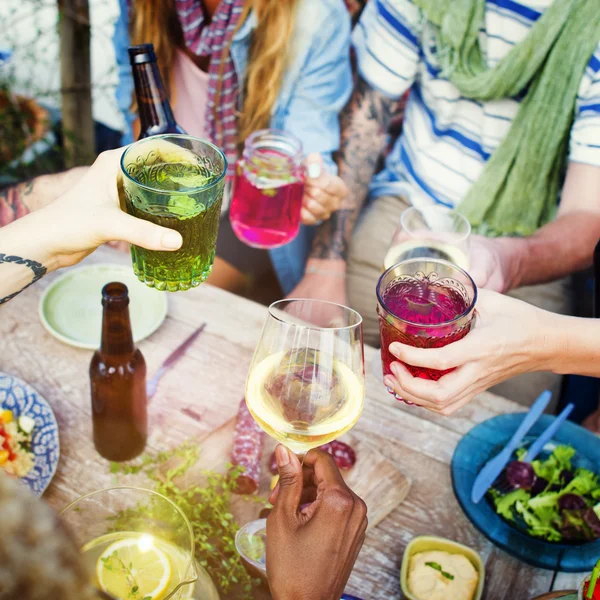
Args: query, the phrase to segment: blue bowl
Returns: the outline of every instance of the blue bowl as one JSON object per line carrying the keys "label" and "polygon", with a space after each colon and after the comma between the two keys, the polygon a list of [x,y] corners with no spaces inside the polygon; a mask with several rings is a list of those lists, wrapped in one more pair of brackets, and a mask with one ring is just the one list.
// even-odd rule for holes
{"label": "blue bowl", "polygon": [[22,480],[37,496],[41,496],[47,488],[55,474],[58,465],[60,452],[58,428],[55,416],[48,402],[33,388],[28,384],[13,376],[0,372],[0,409],[12,410],[16,417],[25,416],[32,417],[35,421],[31,446],[31,450],[35,456],[35,464],[31,471]]}
{"label": "blue bowl", "polygon": [[[553,543],[532,537],[506,522],[485,499],[476,504],[471,501],[471,492],[475,478],[483,466],[505,446],[524,418],[525,412],[497,416],[476,426],[463,437],[455,449],[451,466],[453,488],[458,501],[469,520],[493,543],[515,557],[539,568],[570,572],[591,571],[600,555],[600,540],[581,543]],[[550,443],[570,445],[576,450],[575,464],[600,473],[600,441],[594,434],[567,420]],[[537,438],[556,417],[544,414],[529,433],[530,439]]]}

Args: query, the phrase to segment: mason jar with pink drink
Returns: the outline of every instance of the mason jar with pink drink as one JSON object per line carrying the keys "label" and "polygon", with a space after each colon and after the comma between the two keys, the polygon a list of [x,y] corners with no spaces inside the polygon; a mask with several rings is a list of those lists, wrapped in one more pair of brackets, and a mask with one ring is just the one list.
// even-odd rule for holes
{"label": "mason jar with pink drink", "polygon": [[288,132],[272,129],[266,129],[255,132],[247,138],[242,155],[236,166],[230,210],[230,218],[233,231],[240,240],[251,247],[269,249],[287,244],[297,236],[300,225],[300,216],[305,179],[304,158],[301,142]]}

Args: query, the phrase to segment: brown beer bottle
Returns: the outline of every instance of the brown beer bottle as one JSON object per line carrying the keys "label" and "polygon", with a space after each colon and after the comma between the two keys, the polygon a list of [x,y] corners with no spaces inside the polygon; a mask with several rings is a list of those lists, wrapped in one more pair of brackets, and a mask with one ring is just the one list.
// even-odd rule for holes
{"label": "brown beer bottle", "polygon": [[144,44],[133,46],[128,49],[133,76],[138,108],[138,113],[140,121],[140,135],[138,139],[142,139],[151,136],[170,133],[186,133],[183,129],[176,123],[158,67],[156,55],[152,44]]}
{"label": "brown beer bottle", "polygon": [[134,346],[129,315],[129,299],[127,287],[123,283],[114,282],[106,285],[102,291],[103,316],[101,346],[95,353],[90,364],[93,434],[95,447],[99,454],[108,460],[115,461],[129,460],[139,455],[145,447],[147,434],[146,364],[141,352]]}

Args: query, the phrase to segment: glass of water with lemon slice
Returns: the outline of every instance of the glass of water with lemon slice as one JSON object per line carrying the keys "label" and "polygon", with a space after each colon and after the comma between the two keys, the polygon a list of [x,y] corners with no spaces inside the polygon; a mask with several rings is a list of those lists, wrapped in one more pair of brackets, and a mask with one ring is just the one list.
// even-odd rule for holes
{"label": "glass of water with lemon slice", "polygon": [[219,596],[208,574],[194,560],[194,539],[191,525],[182,511],[166,497],[146,489],[130,487],[114,487],[89,494],[73,502],[62,511],[61,517],[79,544],[93,584],[115,600],[218,600]]}

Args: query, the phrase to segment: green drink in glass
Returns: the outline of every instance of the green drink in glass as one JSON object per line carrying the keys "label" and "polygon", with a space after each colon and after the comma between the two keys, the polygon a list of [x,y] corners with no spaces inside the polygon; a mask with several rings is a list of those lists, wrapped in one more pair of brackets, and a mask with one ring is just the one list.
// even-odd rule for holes
{"label": "green drink in glass", "polygon": [[176,251],[152,251],[136,246],[131,246],[131,251],[134,271],[139,280],[156,289],[171,291],[186,290],[197,286],[207,279],[212,269],[214,258],[227,166],[227,161],[222,151],[209,142],[181,134],[169,134],[146,138],[130,146],[123,155],[121,162],[123,178],[120,192],[121,206],[128,214],[180,232],[183,239],[182,247]]}

